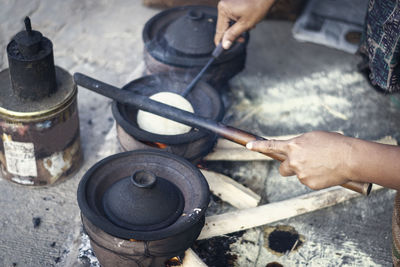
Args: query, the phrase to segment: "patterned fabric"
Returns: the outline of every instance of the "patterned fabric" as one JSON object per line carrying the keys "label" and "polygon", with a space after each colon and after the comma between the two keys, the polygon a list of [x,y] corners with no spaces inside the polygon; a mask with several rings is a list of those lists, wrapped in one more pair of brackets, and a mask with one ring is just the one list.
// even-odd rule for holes
{"label": "patterned fabric", "polygon": [[392,239],[393,237],[392,256],[393,264],[395,267],[399,267],[400,265],[400,194],[399,191],[396,195],[394,204],[394,208],[392,222]]}
{"label": "patterned fabric", "polygon": [[361,54],[365,56],[368,61],[369,70],[370,72],[369,77],[373,85],[387,92],[400,92],[400,68],[399,64],[400,58],[400,0],[370,0],[366,17],[365,30],[360,50]]}
{"label": "patterned fabric", "polygon": [[[386,92],[400,92],[400,11],[400,0],[370,0],[367,12],[364,36],[359,51],[364,56],[369,68],[369,77],[373,85],[378,87]],[[400,192],[398,192],[395,198],[393,215],[392,220],[392,259],[394,267],[400,267]]]}

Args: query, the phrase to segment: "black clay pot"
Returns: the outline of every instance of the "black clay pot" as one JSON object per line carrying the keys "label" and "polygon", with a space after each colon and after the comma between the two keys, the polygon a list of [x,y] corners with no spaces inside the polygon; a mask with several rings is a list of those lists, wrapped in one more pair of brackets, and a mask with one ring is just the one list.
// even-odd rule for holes
{"label": "black clay pot", "polygon": [[[217,137],[215,134],[193,129],[188,133],[176,135],[163,135],[151,133],[141,129],[137,123],[137,117],[138,109],[133,107],[116,102],[112,104],[112,112],[117,123],[118,139],[124,150],[132,150],[152,147],[162,147],[164,150],[183,157],[190,161],[195,162],[209,153],[212,149],[215,143]],[[191,81],[191,77],[180,74],[173,75],[163,74],[156,74],[143,77],[133,81],[122,88],[122,90],[128,90],[137,94],[149,96],[162,91],[166,91],[180,94]],[[186,97],[193,107],[195,114],[207,118],[219,121],[223,118],[224,113],[224,109],[220,95],[215,89],[205,82],[200,81],[190,93]]]}
{"label": "black clay pot", "polygon": [[209,190],[207,182],[201,172],[187,160],[167,152],[154,149],[147,149],[121,153],[105,158],[89,169],[80,182],[78,189],[78,202],[82,215],[82,221],[85,231],[89,235],[93,249],[102,266],[158,266],[172,257],[182,255],[192,244],[197,238],[204,224],[204,215],[209,202]]}
{"label": "black clay pot", "polygon": [[[145,47],[144,56],[148,74],[163,72],[185,73],[193,78],[208,61],[215,46],[214,39],[217,17],[217,9],[212,7],[202,6],[185,6],[168,9],[163,11],[153,17],[146,23],[142,33]],[[217,89],[224,86],[227,82],[244,68],[246,57],[246,49],[250,34],[246,33],[243,36],[245,41],[241,43],[236,43],[228,50],[223,53],[211,66],[204,76],[204,80],[211,84]]]}

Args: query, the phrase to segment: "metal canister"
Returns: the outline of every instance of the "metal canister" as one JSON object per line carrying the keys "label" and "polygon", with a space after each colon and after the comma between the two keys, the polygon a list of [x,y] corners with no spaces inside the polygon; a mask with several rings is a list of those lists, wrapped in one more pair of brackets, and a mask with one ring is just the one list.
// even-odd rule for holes
{"label": "metal canister", "polygon": [[79,122],[77,103],[77,88],[71,75],[66,71],[54,65],[52,42],[39,32],[32,30],[29,18],[25,18],[25,29],[17,34],[7,46],[7,52],[9,64],[9,68],[0,72],[0,134],[2,141],[0,145],[0,160],[2,177],[18,184],[40,186],[52,184],[69,175],[79,168],[82,158],[80,145]]}

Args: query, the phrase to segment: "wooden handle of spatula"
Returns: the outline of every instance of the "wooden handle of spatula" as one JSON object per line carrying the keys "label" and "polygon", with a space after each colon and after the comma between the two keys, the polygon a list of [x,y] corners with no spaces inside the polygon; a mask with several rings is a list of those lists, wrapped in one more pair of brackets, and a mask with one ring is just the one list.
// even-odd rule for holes
{"label": "wooden handle of spatula", "polygon": [[[217,134],[227,139],[244,146],[249,142],[257,140],[268,140],[263,138],[241,130],[231,127],[220,124],[220,130]],[[354,191],[367,196],[370,192],[372,188],[372,183],[365,183],[351,181],[341,185],[343,187]],[[283,155],[278,153],[262,153],[276,160],[283,161],[287,158]]]}

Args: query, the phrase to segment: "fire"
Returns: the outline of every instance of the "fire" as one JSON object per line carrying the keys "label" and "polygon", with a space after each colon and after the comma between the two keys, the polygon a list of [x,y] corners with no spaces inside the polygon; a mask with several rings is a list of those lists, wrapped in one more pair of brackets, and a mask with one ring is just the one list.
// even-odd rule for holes
{"label": "fire", "polygon": [[163,149],[167,147],[167,145],[162,143],[156,142],[154,143],[158,148]]}
{"label": "fire", "polygon": [[145,142],[145,144],[149,146],[158,148],[163,149],[164,149],[168,146],[167,145],[162,143],[156,142]]}
{"label": "fire", "polygon": [[206,170],[210,170],[209,169],[206,165],[206,162],[202,160],[199,162],[198,162],[196,166],[200,169]]}
{"label": "fire", "polygon": [[165,267],[180,266],[182,263],[181,259],[179,258],[181,257],[174,257],[170,259],[165,262]]}

